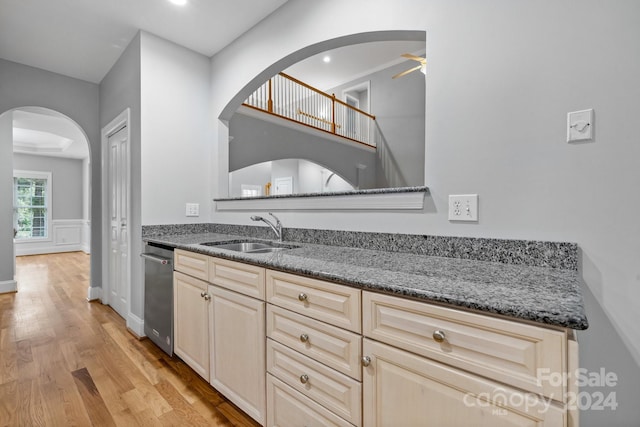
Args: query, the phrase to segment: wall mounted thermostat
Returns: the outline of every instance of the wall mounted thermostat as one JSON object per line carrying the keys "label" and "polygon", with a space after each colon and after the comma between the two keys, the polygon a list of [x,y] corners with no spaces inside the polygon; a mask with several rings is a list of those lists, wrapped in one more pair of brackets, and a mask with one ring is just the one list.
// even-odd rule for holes
{"label": "wall mounted thermostat", "polygon": [[588,109],[579,111],[571,112],[567,113],[567,142],[587,140],[593,140],[594,116],[593,109]]}

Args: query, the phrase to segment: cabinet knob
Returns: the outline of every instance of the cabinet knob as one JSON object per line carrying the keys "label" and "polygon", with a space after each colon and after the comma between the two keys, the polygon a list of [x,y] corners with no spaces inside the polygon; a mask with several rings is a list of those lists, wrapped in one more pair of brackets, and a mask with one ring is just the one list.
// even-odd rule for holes
{"label": "cabinet knob", "polygon": [[208,293],[204,292],[200,295],[206,300],[204,301],[208,301],[212,298],[211,297]]}
{"label": "cabinet knob", "polygon": [[436,330],[433,334],[433,339],[437,342],[441,343],[442,342],[446,339],[445,332],[440,330]]}
{"label": "cabinet knob", "polygon": [[303,334],[300,335],[300,341],[304,343],[308,342],[309,341],[309,337],[308,335],[303,333]]}
{"label": "cabinet knob", "polygon": [[300,293],[298,296],[299,301],[307,301],[308,297],[307,294],[303,293]]}
{"label": "cabinet knob", "polygon": [[361,360],[361,362],[364,367],[368,367],[371,363],[371,358],[368,356],[363,356]]}
{"label": "cabinet knob", "polygon": [[201,297],[204,297],[206,295],[206,291],[202,291],[200,294]]}
{"label": "cabinet knob", "polygon": [[307,374],[304,374],[300,376],[300,381],[302,384],[306,384],[309,380],[309,378]]}

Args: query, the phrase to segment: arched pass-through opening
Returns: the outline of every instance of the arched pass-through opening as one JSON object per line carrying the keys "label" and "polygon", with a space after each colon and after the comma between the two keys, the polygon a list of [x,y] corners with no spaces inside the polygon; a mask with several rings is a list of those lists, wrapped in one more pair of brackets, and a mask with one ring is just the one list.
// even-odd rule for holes
{"label": "arched pass-through opening", "polygon": [[235,112],[249,96],[266,81],[274,75],[300,61],[325,51],[347,46],[365,43],[381,41],[426,41],[426,31],[404,30],[394,30],[392,31],[380,31],[360,33],[348,35],[320,42],[303,48],[279,60],[260,73],[243,87],[229,102],[220,114],[219,118],[223,123],[227,123]]}
{"label": "arched pass-through opening", "polygon": [[[77,251],[90,252],[91,230],[91,147],[85,130],[71,118],[55,110],[36,106],[25,106],[11,109],[0,113],[0,141],[3,160],[2,186],[5,190],[0,192],[1,203],[8,208],[0,214],[1,228],[15,229],[17,233],[15,240],[0,241],[0,253],[6,253],[13,264],[12,268],[15,276],[15,256]],[[45,209],[15,208],[25,204],[30,185],[37,191],[42,191],[41,184],[46,185],[44,192],[47,197],[33,199],[38,203],[42,202]],[[20,203],[14,193],[19,195],[18,187],[24,191]],[[14,180],[14,176],[22,177],[19,182]]]}

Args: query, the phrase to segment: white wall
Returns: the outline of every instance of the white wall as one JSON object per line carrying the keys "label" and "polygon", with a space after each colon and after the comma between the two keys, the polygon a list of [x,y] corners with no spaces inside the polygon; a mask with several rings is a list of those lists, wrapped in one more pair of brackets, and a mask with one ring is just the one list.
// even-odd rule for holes
{"label": "white wall", "polygon": [[[212,119],[209,113],[209,103],[210,65],[207,57],[147,33],[141,33],[141,128],[142,132],[141,181],[141,212],[143,225],[208,222],[212,206],[209,174],[210,166],[211,135],[210,131]],[[200,217],[185,217],[186,203],[200,203]]]}
{"label": "white wall", "polygon": [[[310,2],[292,0],[211,59],[213,117],[218,117],[230,100],[255,78],[264,81],[275,63],[309,45],[352,33],[383,30],[413,29],[427,31],[426,122],[426,185],[431,188],[425,212],[281,212],[284,226],[441,235],[550,240],[577,242],[581,251],[581,272],[587,291],[592,292],[598,304],[589,305],[587,314],[597,326],[581,334],[581,364],[615,371],[620,378],[617,411],[584,411],[582,426],[615,422],[619,425],[637,425],[640,414],[636,399],[640,392],[640,322],[636,321],[640,306],[640,220],[640,192],[637,188],[640,178],[637,118],[640,114],[640,2],[628,0],[609,2],[598,0],[571,1],[450,0],[348,2],[333,0]],[[449,224],[446,211],[448,194],[478,193],[480,197],[480,221],[476,224]],[[589,143],[566,144],[566,112],[594,107],[596,113],[595,140]],[[227,158],[226,129],[216,121],[214,161]],[[217,211],[215,221],[250,224],[249,215]],[[223,161],[213,175],[215,195],[222,194],[226,167]]]}

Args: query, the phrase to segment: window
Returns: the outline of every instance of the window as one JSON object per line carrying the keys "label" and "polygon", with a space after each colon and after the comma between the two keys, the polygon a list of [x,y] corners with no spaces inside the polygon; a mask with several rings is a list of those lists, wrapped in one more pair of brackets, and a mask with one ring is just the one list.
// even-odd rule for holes
{"label": "window", "polygon": [[20,240],[29,239],[45,239],[49,238],[50,212],[51,173],[45,172],[14,171],[14,227],[17,232],[15,238]]}

